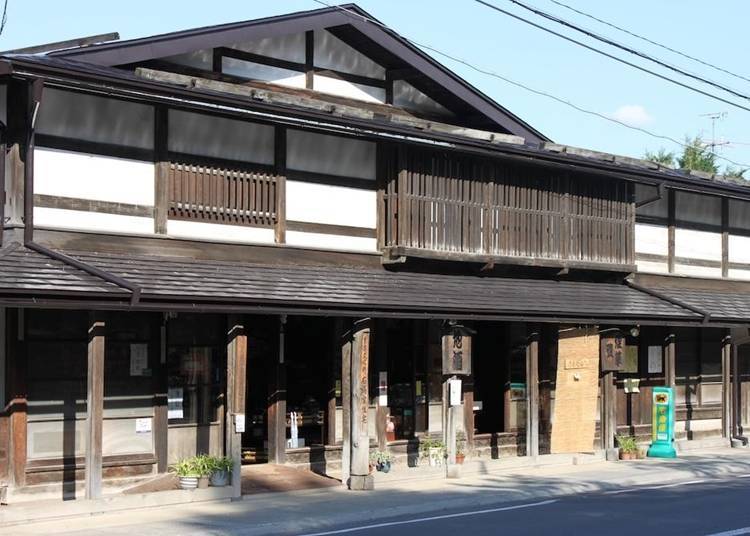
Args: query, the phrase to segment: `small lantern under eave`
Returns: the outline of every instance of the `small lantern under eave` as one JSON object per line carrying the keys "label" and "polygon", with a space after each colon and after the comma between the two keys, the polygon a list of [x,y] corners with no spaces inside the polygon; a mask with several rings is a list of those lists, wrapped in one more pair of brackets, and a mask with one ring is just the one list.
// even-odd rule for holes
{"label": "small lantern under eave", "polygon": [[462,325],[455,323],[448,323],[447,328],[442,336],[443,372],[444,376],[463,375],[467,376],[471,374],[472,342],[472,337],[474,331]]}

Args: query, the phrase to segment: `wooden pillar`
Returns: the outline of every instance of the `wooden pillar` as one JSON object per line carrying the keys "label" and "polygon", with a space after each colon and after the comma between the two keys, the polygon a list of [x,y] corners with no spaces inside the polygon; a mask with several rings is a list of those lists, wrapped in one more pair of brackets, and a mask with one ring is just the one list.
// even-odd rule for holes
{"label": "wooden pillar", "polygon": [[371,321],[367,319],[355,323],[352,339],[350,394],[351,399],[350,410],[350,425],[351,447],[349,478],[349,490],[370,490],[374,488],[374,479],[369,473],[369,437],[368,422],[369,400],[369,365],[371,341]]}
{"label": "wooden pillar", "polygon": [[333,446],[336,442],[336,406],[337,380],[341,363],[339,357],[341,332],[342,330],[342,319],[336,318],[332,330],[332,344],[329,365],[329,380],[327,398],[327,405],[325,415],[325,431],[324,444]]}
{"label": "wooden pillar", "polygon": [[164,234],[168,232],[169,192],[168,177],[169,173],[168,146],[167,142],[168,134],[168,111],[167,106],[155,106],[154,139],[154,218],[154,234]]}
{"label": "wooden pillar", "polygon": [[268,459],[270,463],[281,464],[286,463],[286,388],[285,340],[286,316],[281,315],[279,321],[279,342],[277,359],[271,364],[270,393],[268,403]]}
{"label": "wooden pillar", "polygon": [[232,498],[240,498],[242,494],[241,485],[242,437],[245,424],[245,410],[247,359],[247,337],[244,324],[238,315],[229,315],[227,326],[228,330],[227,345],[227,398],[226,427],[226,456],[233,460],[232,484]]}
{"label": "wooden pillar", "polygon": [[25,348],[24,310],[20,309],[8,310],[9,320],[7,324],[8,332],[8,352],[6,356],[9,378],[7,395],[10,400],[8,407],[10,436],[9,471],[12,485],[16,487],[25,487],[25,479],[27,456],[27,419],[28,401],[27,378],[27,362]]}
{"label": "wooden pillar", "polygon": [[526,455],[535,458],[539,456],[539,369],[538,365],[539,359],[539,340],[540,336],[538,328],[530,336],[527,344],[526,355]]}
{"label": "wooden pillar", "polygon": [[465,454],[468,455],[474,451],[474,431],[475,427],[474,410],[474,379],[473,374],[464,378],[463,386],[463,400],[465,440]]}
{"label": "wooden pillar", "polygon": [[[374,342],[373,344],[377,374],[378,388],[376,403],[376,426],[378,449],[382,451],[387,450],[387,427],[388,417],[390,413],[388,404],[381,405],[380,394],[380,378],[381,374],[385,374],[386,378],[388,377],[387,350],[386,346],[387,342],[384,336],[380,336],[379,333],[384,333],[386,327],[382,321],[376,321],[374,335]],[[414,339],[416,327],[412,322],[413,347],[415,346]]]}
{"label": "wooden pillar", "polygon": [[732,347],[732,340],[731,336],[727,334],[722,341],[721,357],[722,385],[722,437],[727,438],[731,438],[731,369]]}
{"label": "wooden pillar", "polygon": [[86,499],[97,499],[101,497],[102,491],[102,440],[104,387],[105,321],[101,312],[91,312],[90,317],[88,339],[87,394],[86,442],[85,463],[85,493]]}
{"label": "wooden pillar", "polygon": [[287,146],[286,142],[287,136],[287,131],[285,127],[276,125],[275,130],[275,147],[274,166],[276,178],[276,213],[277,219],[274,229],[275,243],[286,243],[286,182],[287,168],[286,160]]}
{"label": "wooden pillar", "polygon": [[6,218],[5,227],[23,227],[25,206],[24,199],[24,188],[26,152],[26,145],[28,136],[29,120],[28,113],[30,96],[27,82],[20,79],[9,81],[7,96],[7,131],[8,159],[7,174],[5,178],[5,189],[7,198],[5,217]]}
{"label": "wooden pillar", "polygon": [[343,336],[341,342],[341,347],[342,409],[342,484],[348,486],[350,474],[352,441],[351,440],[351,405],[352,401],[351,392],[351,375],[352,353],[352,335],[351,331],[347,331]]}
{"label": "wooden pillar", "polygon": [[668,191],[668,266],[668,273],[674,273],[675,269],[676,235],[676,205],[675,190],[670,188]]}
{"label": "wooden pillar", "polygon": [[154,424],[153,429],[155,454],[157,461],[157,472],[162,473],[168,472],[168,382],[167,357],[167,339],[166,318],[162,317],[158,324],[159,336],[159,342],[158,361],[155,366],[156,379],[156,389],[154,406]]}
{"label": "wooden pillar", "polygon": [[664,344],[664,355],[665,377],[665,383],[667,387],[675,388],[676,382],[676,338],[674,334],[669,334],[666,338]]}
{"label": "wooden pillar", "polygon": [[607,371],[602,374],[600,383],[601,395],[600,430],[601,435],[602,449],[609,452],[615,448],[615,437],[617,432],[616,417],[616,398],[617,394],[614,371]]}

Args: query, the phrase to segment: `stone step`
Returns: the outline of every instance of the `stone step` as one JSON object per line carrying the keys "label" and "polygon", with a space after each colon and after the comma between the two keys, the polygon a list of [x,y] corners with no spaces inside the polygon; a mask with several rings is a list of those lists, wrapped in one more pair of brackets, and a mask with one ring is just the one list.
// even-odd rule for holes
{"label": "stone step", "polygon": [[725,447],[730,446],[729,439],[718,437],[706,437],[708,438],[694,439],[690,440],[684,439],[675,441],[674,445],[677,452],[687,452],[705,449]]}

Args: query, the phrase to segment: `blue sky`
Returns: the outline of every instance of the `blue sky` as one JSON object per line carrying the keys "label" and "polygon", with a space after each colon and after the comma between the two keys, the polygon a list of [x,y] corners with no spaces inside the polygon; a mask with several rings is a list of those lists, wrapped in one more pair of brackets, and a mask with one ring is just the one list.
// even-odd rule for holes
{"label": "blue sky", "polygon": [[[716,139],[735,142],[717,149],[720,154],[750,167],[750,113],[671,85],[546,34],[468,0],[358,0],[359,5],[406,37],[431,45],[480,66],[608,116],[615,116],[644,128],[678,139],[703,133],[705,140],[711,138],[711,121],[701,114],[728,112],[725,118],[716,122]],[[226,22],[249,19],[320,7],[314,0],[214,0],[210,2],[189,0],[131,0],[124,2],[93,0],[41,1],[9,0],[8,22],[0,41],[0,50],[118,30],[124,39]],[[565,0],[565,3],[749,78],[747,23],[750,18],[750,2],[739,0],[708,2],[704,0],[631,0],[625,1]],[[638,157],[647,149],[678,147],[598,118],[591,117],[439,57],[440,61],[557,142]],[[750,84],[671,54],[572,13],[546,0],[525,0],[530,4],[653,54],[750,95]],[[505,9],[533,18],[506,0],[492,0]]]}

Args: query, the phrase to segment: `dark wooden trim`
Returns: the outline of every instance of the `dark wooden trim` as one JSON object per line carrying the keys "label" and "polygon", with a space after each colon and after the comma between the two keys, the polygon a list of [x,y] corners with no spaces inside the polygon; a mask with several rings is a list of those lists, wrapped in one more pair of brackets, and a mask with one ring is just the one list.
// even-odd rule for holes
{"label": "dark wooden trim", "polygon": [[[85,457],[81,456],[76,457],[70,456],[65,457],[37,459],[28,462],[26,472],[28,474],[59,471],[70,469],[80,470],[85,468]],[[140,465],[152,465],[158,462],[157,458],[151,453],[144,453],[140,454],[112,455],[103,456],[102,467],[114,467]]]}
{"label": "dark wooden trim", "polygon": [[173,162],[177,162],[181,164],[208,167],[224,169],[232,169],[251,170],[255,172],[269,173],[270,174],[275,173],[276,167],[272,164],[267,164],[212,157],[177,152],[171,151],[166,152],[166,160]]}
{"label": "dark wooden trim", "polygon": [[94,154],[119,158],[154,162],[154,151],[145,149],[121,146],[111,144],[66,138],[56,136],[36,134],[36,147],[55,149],[81,153]]}
{"label": "dark wooden trim", "polygon": [[9,377],[8,391],[7,396],[9,400],[7,412],[10,416],[10,454],[9,458],[10,474],[13,484],[18,487],[24,486],[26,481],[27,451],[28,395],[27,373],[28,365],[25,343],[25,334],[24,311],[20,309],[7,309],[8,318],[7,331],[8,340],[7,369]]}
{"label": "dark wooden trim", "polygon": [[0,249],[3,245],[3,235],[6,222],[5,219],[5,207],[8,196],[6,192],[6,150],[5,137],[3,134],[3,138],[0,142]]}
{"label": "dark wooden trim", "polygon": [[671,188],[668,191],[668,273],[674,273],[675,267],[675,190]]}
{"label": "dark wooden trim", "polygon": [[286,232],[287,228],[286,213],[287,196],[286,191],[287,169],[286,163],[287,157],[287,131],[285,127],[279,126],[275,126],[275,133],[274,162],[274,171],[276,175],[277,190],[276,195],[276,211],[275,242],[281,244],[286,243]]}
{"label": "dark wooden trim", "polygon": [[221,56],[258,64],[304,73],[306,69],[305,63],[295,62],[266,56],[242,50],[225,47],[219,47],[215,49]]}
{"label": "dark wooden trim", "polygon": [[123,203],[93,200],[58,196],[42,194],[34,194],[34,206],[39,207],[61,209],[130,216],[143,217],[154,217],[154,207]]}
{"label": "dark wooden trim", "polygon": [[240,315],[228,315],[227,320],[227,408],[225,423],[226,445],[225,456],[230,457],[234,462],[232,476],[233,497],[239,498],[241,494],[242,433],[235,432],[235,422],[238,415],[246,416],[246,408],[247,346],[247,335],[244,323]]}
{"label": "dark wooden trim", "polygon": [[314,30],[309,30],[305,32],[305,64],[306,88],[312,90],[314,87]]}
{"label": "dark wooden trim", "polygon": [[159,234],[166,234],[169,206],[168,175],[169,171],[168,156],[168,108],[158,104],[155,108],[154,129],[154,205],[153,209],[154,225],[154,233]]}
{"label": "dark wooden trim", "polygon": [[394,83],[393,70],[387,69],[385,76],[385,104],[393,105],[394,100]]}
{"label": "dark wooden trim", "polygon": [[346,177],[322,173],[288,169],[286,177],[289,180],[295,180],[307,182],[360,189],[373,190],[377,188],[375,180],[358,178]]}
{"label": "dark wooden trim", "polygon": [[[682,265],[702,267],[713,268],[722,268],[722,261],[716,260],[712,260],[696,259],[684,257],[674,257],[674,265]],[[660,262],[667,263],[669,259],[668,255],[662,255],[646,253],[638,253],[636,256],[636,260],[651,262]],[[750,264],[745,265],[738,263],[749,268],[750,268]]]}
{"label": "dark wooden trim", "polygon": [[272,361],[269,365],[270,376],[269,381],[269,393],[267,414],[268,434],[268,459],[269,463],[284,464],[286,459],[286,388],[285,335],[286,316],[282,315],[279,320],[279,343],[277,356],[272,357]]}
{"label": "dark wooden trim", "polygon": [[376,238],[376,230],[370,228],[351,226],[318,223],[295,221],[287,221],[287,230],[301,232],[326,234],[355,237],[370,238]]}
{"label": "dark wooden trim", "polygon": [[725,197],[722,197],[721,202],[721,222],[722,244],[722,260],[721,264],[722,272],[722,277],[728,277],[729,273],[729,199]]}
{"label": "dark wooden trim", "polygon": [[223,56],[220,48],[213,48],[212,53],[212,69],[214,73],[223,74]]}
{"label": "dark wooden trim", "polygon": [[103,427],[104,389],[105,329],[105,322],[103,313],[91,311],[88,348],[87,385],[87,400],[85,470],[85,477],[86,481],[85,494],[87,499],[97,499],[101,497],[102,491],[102,471],[103,454],[102,449]]}
{"label": "dark wooden trim", "polygon": [[158,473],[165,473],[168,469],[168,384],[167,349],[167,322],[164,315],[154,315],[153,330],[158,329],[159,339],[158,361],[154,363],[156,391],[154,399],[154,423],[153,427],[154,447]]}
{"label": "dark wooden trim", "polygon": [[539,455],[539,351],[540,331],[539,326],[534,326],[535,330],[530,334],[527,342],[526,355],[527,401],[526,408],[527,412],[526,419],[526,455],[534,458]]}

